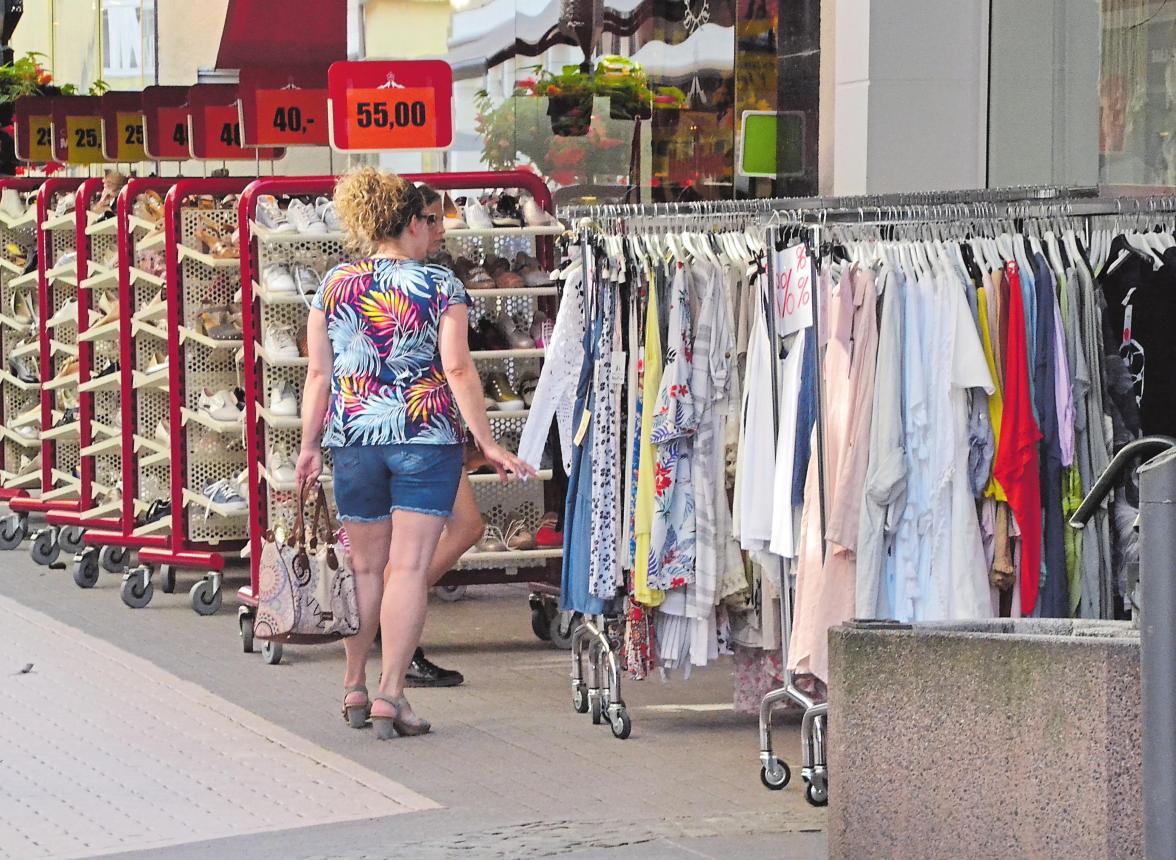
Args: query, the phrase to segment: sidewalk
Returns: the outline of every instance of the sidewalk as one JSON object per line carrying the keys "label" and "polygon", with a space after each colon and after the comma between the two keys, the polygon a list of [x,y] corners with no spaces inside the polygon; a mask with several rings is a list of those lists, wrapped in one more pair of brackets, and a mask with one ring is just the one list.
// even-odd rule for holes
{"label": "sidewalk", "polygon": [[[634,721],[633,736],[622,743],[571,709],[568,656],[531,636],[525,586],[473,589],[459,604],[432,602],[425,640],[430,658],[464,672],[468,682],[460,689],[411,691],[416,709],[436,724],[431,736],[377,743],[370,732],[349,730],[338,716],[343,646],[289,649],[278,667],[241,652],[233,609],[202,619],[188,608],[184,573],[175,595],[158,594],[146,610],[131,611],[118,600],[118,578],[106,574],[90,592],[75,587],[68,571],[37,568],[23,549],[1,556],[0,611],[5,619],[0,662],[0,831],[17,835],[0,841],[0,857],[66,857],[138,851],[141,857],[538,857],[824,856],[824,813],[806,806],[797,787],[770,793],[759,784],[755,720],[731,712],[729,668],[720,664],[686,681],[626,683],[624,693]],[[800,751],[796,726],[784,726],[775,734],[781,755],[794,764]],[[225,592],[235,591],[240,572],[232,571]]]}

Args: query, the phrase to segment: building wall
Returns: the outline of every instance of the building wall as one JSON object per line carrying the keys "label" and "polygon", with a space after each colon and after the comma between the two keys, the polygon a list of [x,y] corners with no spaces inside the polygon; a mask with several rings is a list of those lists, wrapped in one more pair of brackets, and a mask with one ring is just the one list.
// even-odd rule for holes
{"label": "building wall", "polygon": [[[372,58],[399,59],[426,57],[444,58],[447,50],[451,11],[449,0],[369,0],[364,6],[364,32],[366,56]],[[404,34],[412,34],[407,40]]]}
{"label": "building wall", "polygon": [[163,85],[188,85],[197,83],[197,69],[214,69],[229,0],[158,0],[159,32],[159,83]]}

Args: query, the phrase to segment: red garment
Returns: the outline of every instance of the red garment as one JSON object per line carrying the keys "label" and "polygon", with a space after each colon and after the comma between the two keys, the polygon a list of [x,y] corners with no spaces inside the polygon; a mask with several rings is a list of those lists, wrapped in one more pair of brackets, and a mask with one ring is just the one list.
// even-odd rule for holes
{"label": "red garment", "polygon": [[1040,579],[1042,543],[1042,515],[1038,447],[1042,435],[1034,418],[1030,396],[1026,325],[1021,284],[1016,263],[1008,263],[1009,293],[1007,347],[1005,370],[1004,407],[993,473],[1006,495],[1021,532],[1021,607],[1023,616],[1028,616],[1036,605]]}

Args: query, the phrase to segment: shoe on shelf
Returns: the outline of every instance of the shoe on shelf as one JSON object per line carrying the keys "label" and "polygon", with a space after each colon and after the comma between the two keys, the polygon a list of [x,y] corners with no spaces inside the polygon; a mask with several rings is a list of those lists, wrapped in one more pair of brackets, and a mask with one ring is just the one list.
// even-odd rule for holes
{"label": "shoe on shelf", "polygon": [[30,360],[30,356],[10,356],[8,360],[8,367],[13,376],[23,383],[28,384],[34,384],[40,381],[36,371],[36,365]]}
{"label": "shoe on shelf", "polygon": [[463,675],[459,672],[442,668],[433,663],[426,658],[422,649],[418,647],[408,668],[405,679],[405,687],[452,687],[461,685],[464,681]]}
{"label": "shoe on shelf", "polygon": [[490,524],[486,524],[484,528],[483,536],[475,546],[475,552],[503,552],[507,549],[504,537],[501,531],[497,526]]}
{"label": "shoe on shelf", "polygon": [[476,197],[470,197],[465,205],[464,216],[466,223],[470,229],[481,230],[492,229],[494,225],[487,210]]}
{"label": "shoe on shelf", "polygon": [[500,194],[495,200],[493,208],[489,213],[494,227],[518,227],[522,226],[521,214],[519,210],[518,199],[512,195]]}
{"label": "shoe on shelf", "polygon": [[171,505],[170,500],[158,499],[151,501],[139,520],[141,526],[161,520],[171,515]]}
{"label": "shoe on shelf", "polygon": [[53,210],[55,215],[61,216],[73,211],[75,207],[75,196],[74,192],[61,192],[57,199]]}
{"label": "shoe on shelf", "polygon": [[530,328],[530,335],[536,347],[545,347],[550,340],[552,336],[554,328],[554,322],[541,311],[536,311],[532,320]]}
{"label": "shoe on shelf", "polygon": [[71,322],[76,324],[78,317],[78,303],[75,298],[71,298],[64,303],[46,322],[46,327],[51,329],[58,326]]}
{"label": "shoe on shelf", "polygon": [[92,324],[92,327],[99,327],[106,324],[112,323],[120,319],[120,302],[109,297],[109,294],[103,294],[99,300],[98,305],[99,311],[103,313],[102,317]]}
{"label": "shoe on shelf", "polygon": [[512,551],[520,551],[533,550],[536,546],[534,537],[523,520],[521,518],[510,521],[505,535],[505,542],[508,549]]}
{"label": "shoe on shelf", "polygon": [[197,409],[208,417],[217,421],[232,422],[240,420],[242,413],[242,409],[235,394],[227,390],[215,391],[205,388],[198,397]]}
{"label": "shoe on shelf", "polygon": [[443,193],[443,223],[446,230],[463,229],[468,229],[468,224],[462,216],[460,211],[448,193]]}
{"label": "shoe on shelf", "polygon": [[523,399],[514,391],[506,374],[502,372],[495,372],[488,377],[485,384],[485,395],[495,400],[495,409],[503,411],[522,411],[525,407]]}
{"label": "shoe on shelf", "polygon": [[157,423],[154,429],[153,434],[154,439],[162,445],[166,446],[170,445],[170,436],[168,424],[161,418]]}
{"label": "shoe on shelf", "polygon": [[511,348],[506,338],[496,325],[488,318],[483,317],[479,321],[477,327],[481,343],[480,350],[507,350]]}
{"label": "shoe on shelf", "polygon": [[533,340],[520,329],[513,317],[503,311],[498,316],[495,323],[511,349],[529,349],[534,348],[535,344]]}
{"label": "shoe on shelf", "polygon": [[9,298],[9,314],[17,322],[30,326],[34,325],[36,321],[36,313],[28,293],[21,291],[11,291]]}
{"label": "shoe on shelf", "polygon": [[0,209],[11,218],[14,220],[18,219],[24,215],[26,210],[25,204],[21,199],[19,193],[13,188],[5,188],[0,194]]}
{"label": "shoe on shelf", "polygon": [[315,206],[315,211],[319,218],[325,225],[327,232],[338,233],[343,231],[343,226],[337,214],[333,201],[326,197],[321,196],[316,199]]}
{"label": "shoe on shelf", "polygon": [[495,288],[496,284],[494,277],[489,274],[483,266],[474,266],[468,270],[467,274],[462,279],[464,285],[468,290],[491,289]]}
{"label": "shoe on shelf", "polygon": [[526,226],[533,227],[556,226],[560,224],[556,217],[539,206],[531,195],[524,193],[520,195],[523,219]]}
{"label": "shoe on shelf", "polygon": [[158,352],[154,352],[151,361],[144,371],[149,374],[164,370],[168,367],[168,355]]}
{"label": "shoe on shelf", "polygon": [[291,417],[299,415],[298,400],[292,390],[283,382],[274,387],[270,392],[269,411],[276,416]]}
{"label": "shoe on shelf", "polygon": [[272,449],[269,456],[267,468],[270,476],[276,483],[292,483],[295,479],[295,463],[283,446]]}
{"label": "shoe on shelf", "polygon": [[536,548],[561,548],[563,544],[563,533],[555,530],[559,519],[557,513],[549,511],[541,519],[534,536]]}
{"label": "shoe on shelf", "polygon": [[77,253],[73,251],[65,253],[53,262],[53,268],[58,268],[76,264]]}
{"label": "shoe on shelf", "polygon": [[39,438],[40,432],[39,427],[33,424],[25,424],[15,430],[16,434],[27,440],[34,440]]}
{"label": "shoe on shelf", "polygon": [[494,276],[494,283],[496,288],[502,290],[516,290],[523,289],[526,285],[522,276],[515,272],[505,269]]}
{"label": "shoe on shelf", "polygon": [[17,472],[17,476],[24,476],[41,469],[41,455],[39,451],[31,458],[26,454],[22,454],[19,468]]}
{"label": "shoe on shelf", "polygon": [[239,314],[233,312],[226,308],[202,312],[198,317],[204,333],[209,337],[215,340],[239,340],[243,338],[242,324]]}
{"label": "shoe on shelf", "polygon": [[522,377],[518,383],[517,390],[527,409],[531,408],[533,401],[534,394],[537,388],[538,378],[531,373]]}
{"label": "shoe on shelf", "polygon": [[63,411],[60,418],[53,424],[53,428],[58,428],[63,427],[78,421],[78,411],[76,407],[74,408],[68,408]]}
{"label": "shoe on shelf", "polygon": [[266,291],[272,294],[283,294],[292,295],[297,293],[297,287],[289,269],[282,263],[273,263],[264,269],[262,275],[262,285]]}
{"label": "shoe on shelf", "polygon": [[282,325],[275,323],[270,323],[266,328],[263,343],[265,351],[270,359],[280,359],[284,360],[297,359],[299,355],[298,347],[291,333],[289,326]]}
{"label": "shoe on shelf", "polygon": [[539,287],[551,285],[550,274],[542,270],[537,260],[521,251],[516,255],[514,270],[522,277],[524,285],[528,287]]}
{"label": "shoe on shelf", "polygon": [[108,361],[97,372],[93,374],[95,378],[104,377],[118,372],[120,368],[120,363],[116,360]]}
{"label": "shoe on shelf", "polygon": [[257,200],[256,211],[256,219],[258,224],[264,228],[274,233],[297,233],[297,228],[288,221],[286,213],[281,210],[275,197],[271,195],[260,195]]}
{"label": "shoe on shelf", "polygon": [[313,296],[318,290],[322,280],[318,273],[311,266],[304,264],[299,264],[294,267],[293,278],[296,285],[296,289],[300,294]]}
{"label": "shoe on shelf", "polygon": [[286,213],[287,219],[299,233],[315,235],[321,235],[327,233],[327,227],[313,206],[295,198],[291,200]]}
{"label": "shoe on shelf", "polygon": [[226,514],[232,515],[246,513],[248,509],[248,502],[240,493],[235,481],[230,479],[222,479],[208,484],[202,491],[202,495],[212,503],[224,509]]}
{"label": "shoe on shelf", "polygon": [[78,375],[80,367],[79,358],[71,356],[64,361],[53,379],[64,379],[72,375]]}

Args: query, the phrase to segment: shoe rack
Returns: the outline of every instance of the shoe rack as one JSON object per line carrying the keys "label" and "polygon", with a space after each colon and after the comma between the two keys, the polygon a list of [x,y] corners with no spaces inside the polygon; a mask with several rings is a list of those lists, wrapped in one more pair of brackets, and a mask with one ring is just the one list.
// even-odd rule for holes
{"label": "shoe rack", "polygon": [[[104,520],[101,527],[87,522],[86,547],[75,559],[74,581],[81,587],[92,587],[102,570],[123,575],[131,550],[168,547],[169,516],[143,522],[150,505],[170,499],[170,449],[155,438],[155,427],[170,414],[166,369],[153,375],[146,372],[157,354],[167,352],[166,283],[161,262],[165,254],[162,199],[176,180],[131,178],[118,195],[115,218],[96,223],[86,230],[93,237],[112,237],[118,255],[116,268],[93,270],[82,286],[91,293],[107,289],[119,306],[114,354],[120,365],[117,373],[91,378],[79,385],[85,399],[88,393],[98,404],[90,414],[89,430],[83,413],[82,437],[89,433],[92,445],[117,444],[98,452],[117,463],[116,477],[109,478],[112,489],[121,484],[121,492],[110,494],[84,515]],[[138,580],[125,587],[124,599],[134,603],[151,599]],[[174,573],[168,568],[162,571],[164,592],[174,589]],[[139,203],[150,196],[158,202],[149,209]],[[83,375],[92,370],[83,363]]]}
{"label": "shoe rack", "polygon": [[[279,481],[271,473],[271,452],[280,449],[294,459],[300,446],[301,418],[274,415],[270,403],[272,391],[282,385],[295,392],[300,402],[308,358],[276,360],[266,348],[266,332],[272,325],[286,328],[295,338],[305,327],[311,295],[275,293],[264,285],[263,273],[271,264],[315,263],[320,271],[346,257],[341,233],[285,233],[266,229],[257,222],[257,200],[264,195],[313,198],[332,195],[334,177],[302,178],[272,177],[252,182],[240,199],[244,327],[246,334],[243,352],[250,497],[249,536],[252,547],[259,547],[266,531],[281,526],[291,531],[297,498],[294,481]],[[524,581],[542,593],[558,595],[561,550],[470,552],[440,584],[439,595],[455,600],[467,585]],[[454,258],[463,255],[479,261],[490,252],[511,260],[520,249],[536,257],[548,271],[553,267],[553,237],[563,231],[558,226],[448,230],[445,247]],[[522,517],[533,533],[545,511],[562,508],[562,499],[552,498],[549,468],[536,481],[503,485],[496,475],[473,475],[470,479],[484,515],[490,522],[503,522],[512,515]],[[405,175],[412,182],[426,182],[440,192],[526,188],[547,211],[552,210],[550,194],[540,178],[529,172],[475,173]],[[554,321],[558,297],[555,286],[471,290],[471,315],[543,311]],[[505,372],[514,386],[528,372],[538,376],[543,349],[531,348],[473,352],[481,373]],[[245,652],[253,651],[252,625],[258,590],[257,552],[251,552],[251,585],[238,591],[240,629]],[[526,421],[527,411],[492,411],[489,415],[495,436],[513,447]],[[281,660],[281,644],[266,642],[263,652],[268,663]],[[329,463],[323,484],[330,486]]]}
{"label": "shoe rack", "polygon": [[[165,245],[167,260],[167,374],[157,382],[150,373],[139,376],[140,388],[154,387],[165,379],[168,408],[171,519],[166,546],[140,549],[138,569],[128,572],[123,588],[150,596],[151,578],[161,568],[170,579],[176,569],[201,569],[207,572],[189,591],[193,610],[204,616],[219,610],[225,553],[239,551],[247,542],[249,518],[210,501],[202,494],[207,486],[223,479],[234,483],[246,467],[244,412],[234,421],[212,419],[198,407],[203,389],[231,392],[242,383],[237,358],[243,340],[214,340],[202,330],[201,316],[206,310],[236,305],[241,283],[241,261],[236,257],[224,258],[204,250],[197,234],[215,231],[237,235],[238,206],[222,207],[219,202],[228,195],[238,195],[246,185],[246,179],[184,179],[176,182],[165,197]],[[144,415],[150,411],[140,410],[139,427],[145,433]]]}
{"label": "shoe rack", "polygon": [[[35,198],[42,178],[30,179],[0,179],[0,194],[7,196],[15,193],[23,208],[22,212],[12,213],[0,206],[0,384],[0,502],[28,495],[30,489],[40,488],[41,474],[35,456],[40,447],[36,436],[29,440],[15,432],[22,426],[36,427],[39,423],[40,411],[39,384],[18,379],[10,369],[9,360],[15,350],[21,349],[28,367],[35,368],[39,365],[39,342],[37,336],[37,273],[24,274],[36,251],[36,205],[26,203],[29,197]],[[16,530],[18,518],[0,520],[0,549],[14,549],[25,535]],[[17,314],[32,309],[32,320],[17,319]]]}
{"label": "shoe rack", "polygon": [[[78,322],[76,314],[70,315],[50,329],[49,321],[78,296],[78,266],[66,256],[77,252],[78,219],[86,223],[86,207],[75,202],[82,180],[77,178],[48,178],[40,187],[37,198],[37,248],[38,258],[37,273],[40,363],[40,428],[41,484],[39,498],[24,497],[11,500],[10,508],[23,524],[23,531],[27,533],[29,515],[35,513],[76,512],[79,504],[80,482],[77,472],[79,465],[79,422],[76,417],[78,374],[68,368],[76,365],[78,354]],[[32,558],[40,565],[52,564],[60,553],[56,526],[48,525],[37,532],[30,548]],[[58,215],[57,209],[65,197],[74,197],[74,208]],[[72,421],[67,411],[71,406],[75,409]]]}

